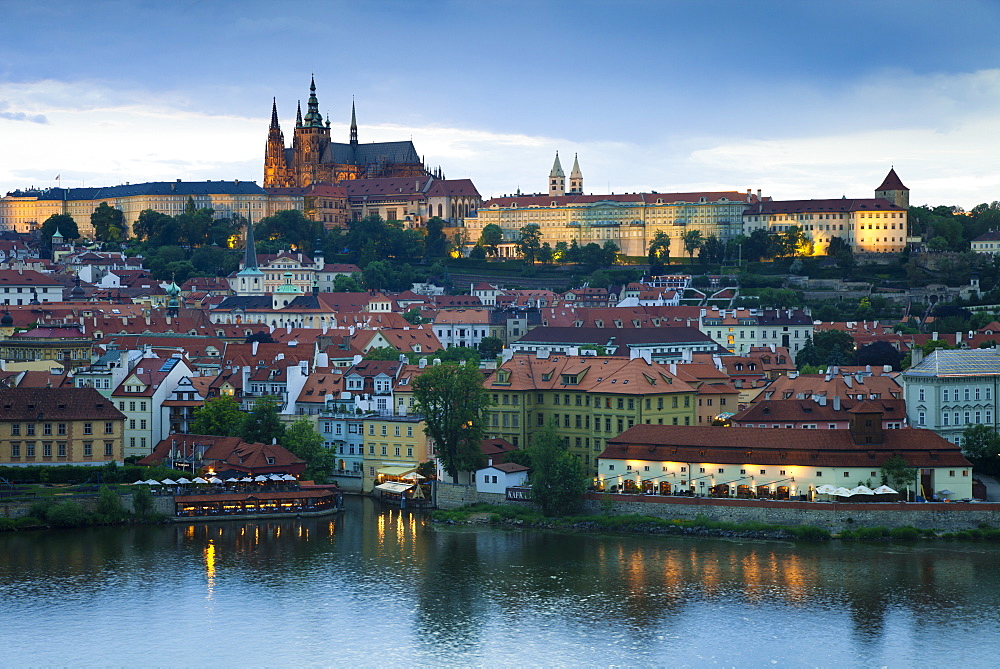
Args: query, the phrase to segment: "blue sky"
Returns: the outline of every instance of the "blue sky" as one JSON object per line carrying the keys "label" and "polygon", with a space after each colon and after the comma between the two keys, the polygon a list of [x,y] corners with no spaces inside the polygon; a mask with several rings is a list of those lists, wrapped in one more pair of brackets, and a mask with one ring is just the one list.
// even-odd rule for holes
{"label": "blue sky", "polygon": [[352,96],[357,101],[361,142],[412,138],[419,152],[450,177],[471,177],[485,196],[542,189],[556,149],[567,169],[578,151],[587,192],[758,188],[776,198],[867,197],[893,164],[917,203],[971,205],[1000,198],[1000,3],[993,1],[792,1],[530,2],[344,2],[108,1],[29,3],[0,0],[0,14],[9,28],[0,44],[0,189],[51,184],[58,173],[64,185],[101,185],[162,179],[260,179],[271,97],[276,97],[288,141],[297,101],[308,96],[309,74],[315,72],[321,108],[345,140]]}

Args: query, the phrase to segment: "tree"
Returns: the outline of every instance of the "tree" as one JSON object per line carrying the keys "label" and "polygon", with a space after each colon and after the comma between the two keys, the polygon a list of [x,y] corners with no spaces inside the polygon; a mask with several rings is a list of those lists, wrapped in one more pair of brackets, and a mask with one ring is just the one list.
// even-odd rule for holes
{"label": "tree", "polygon": [[310,220],[300,210],[283,210],[261,220],[255,227],[254,232],[257,239],[262,241],[269,240],[277,241],[281,247],[289,249],[293,248],[305,253],[312,253],[317,239],[321,237],[323,233],[322,223]]}
{"label": "tree", "polygon": [[211,230],[213,224],[214,210],[210,208],[198,208],[192,197],[189,197],[183,212],[174,219],[179,242],[189,247],[201,246],[210,236]]}
{"label": "tree", "polygon": [[490,404],[489,395],[483,386],[483,377],[477,366],[445,363],[428,368],[413,381],[415,412],[424,416],[426,434],[434,440],[436,449],[445,470],[455,482],[459,471],[473,471],[479,468],[482,460],[481,445],[485,429],[485,410]]}
{"label": "tree", "polygon": [[518,242],[518,249],[527,264],[533,265],[536,260],[541,248],[541,233],[540,226],[536,224],[529,224],[520,229],[520,238]]}
{"label": "tree", "polygon": [[91,215],[91,223],[95,231],[95,237],[102,242],[118,243],[123,242],[127,235],[127,230],[124,220],[124,215],[122,211],[110,206],[106,202],[102,202]]}
{"label": "tree", "polygon": [[402,317],[409,323],[413,325],[419,325],[427,321],[420,315],[420,311],[417,307],[413,307],[402,314]]}
{"label": "tree", "polygon": [[499,252],[499,247],[503,240],[503,230],[499,225],[493,224],[488,224],[483,229],[478,244],[485,248],[488,253],[493,256],[497,256]]}
{"label": "tree", "polygon": [[67,214],[53,214],[44,221],[40,229],[41,236],[46,242],[50,242],[52,236],[58,230],[61,235],[67,240],[79,238],[80,236],[77,225],[73,217]]}
{"label": "tree", "polygon": [[353,274],[349,276],[345,275],[339,275],[335,277],[333,289],[334,292],[363,292],[363,289],[357,278],[358,274]]}
{"label": "tree", "polygon": [[871,365],[874,367],[881,367],[885,365],[890,365],[893,370],[899,371],[903,354],[886,341],[877,341],[858,349],[854,357],[854,365]]}
{"label": "tree", "polygon": [[487,258],[487,251],[481,244],[477,243],[472,248],[469,253],[469,259],[483,260]]}
{"label": "tree", "polygon": [[719,238],[714,235],[710,235],[704,240],[699,253],[700,260],[704,263],[722,263],[725,255],[726,246]]}
{"label": "tree", "polygon": [[587,476],[579,459],[567,452],[563,439],[559,435],[554,421],[550,421],[542,430],[536,433],[533,443],[528,449],[532,468],[529,476],[532,492],[532,500],[541,507],[544,516],[560,516],[572,513],[579,509],[588,483]]}
{"label": "tree", "polygon": [[152,511],[154,502],[152,494],[148,485],[140,485],[135,488],[132,495],[132,502],[133,512],[135,516],[141,519],[145,519]]}
{"label": "tree", "polygon": [[190,432],[194,434],[223,436],[237,436],[241,434],[246,416],[240,409],[239,403],[230,395],[222,395],[218,397],[207,400],[203,406],[196,409],[194,413],[194,420],[190,427]]}
{"label": "tree", "polygon": [[963,431],[961,441],[962,452],[968,457],[980,460],[1000,460],[1000,436],[992,426],[981,424],[970,426]]}
{"label": "tree", "polygon": [[541,246],[538,252],[538,260],[545,265],[550,264],[554,258],[554,252],[548,241],[541,244]]}
{"label": "tree", "polygon": [[916,469],[909,464],[901,455],[894,455],[883,463],[880,469],[880,475],[882,483],[891,487],[901,493],[904,489],[915,483],[916,475]]}
{"label": "tree", "polygon": [[448,249],[448,241],[446,236],[443,232],[444,222],[440,217],[432,217],[427,222],[425,228],[425,238],[424,242],[425,250],[425,256],[428,258],[440,258],[446,256]]}
{"label": "tree", "polygon": [[281,445],[298,457],[306,461],[307,467],[304,473],[305,478],[319,482],[324,481],[330,476],[335,468],[335,460],[334,453],[324,446],[322,435],[315,430],[308,418],[303,417],[293,422],[287,429],[281,441]]}
{"label": "tree", "polygon": [[651,267],[650,272],[655,275],[661,272],[663,267],[670,262],[670,252],[671,238],[667,233],[661,230],[656,232],[650,243],[648,251],[648,260]]}
{"label": "tree", "polygon": [[108,524],[120,522],[126,515],[118,494],[108,486],[104,485],[100,489],[96,511],[99,522]]}
{"label": "tree", "polygon": [[279,417],[280,401],[274,396],[264,396],[256,401],[251,411],[245,418],[240,436],[245,442],[270,444],[275,441],[281,441],[286,431]]}
{"label": "tree", "polygon": [[701,247],[703,242],[701,232],[698,230],[688,230],[681,234],[681,240],[686,253],[689,255],[689,259],[693,260],[693,256]]}
{"label": "tree", "polygon": [[488,336],[481,339],[478,349],[482,357],[486,359],[495,359],[503,349],[503,343],[501,339],[493,336]]}

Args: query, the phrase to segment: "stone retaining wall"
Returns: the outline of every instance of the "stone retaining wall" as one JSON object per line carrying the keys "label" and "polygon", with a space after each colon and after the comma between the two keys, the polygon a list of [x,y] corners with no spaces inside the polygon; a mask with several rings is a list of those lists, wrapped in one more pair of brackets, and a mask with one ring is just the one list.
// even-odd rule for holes
{"label": "stone retaining wall", "polygon": [[[68,495],[54,497],[12,501],[0,500],[0,517],[17,518],[29,515],[30,509],[35,502],[50,499],[57,503],[65,501],[72,501],[78,503],[88,512],[95,512],[98,500],[98,495]],[[172,495],[153,495],[153,511],[171,517],[174,513],[174,499]],[[133,510],[131,493],[122,493],[120,497],[123,508],[130,512]]]}
{"label": "stone retaining wall", "polygon": [[811,525],[837,532],[854,527],[881,527],[894,528],[906,526],[947,531],[977,528],[981,523],[1000,528],[1000,503],[820,503],[784,501],[724,499],[627,495],[606,495],[588,492],[584,504],[584,513],[597,514],[607,511],[619,514],[632,513],[670,519],[691,520],[700,515],[714,521],[739,523],[758,522],[788,526]]}

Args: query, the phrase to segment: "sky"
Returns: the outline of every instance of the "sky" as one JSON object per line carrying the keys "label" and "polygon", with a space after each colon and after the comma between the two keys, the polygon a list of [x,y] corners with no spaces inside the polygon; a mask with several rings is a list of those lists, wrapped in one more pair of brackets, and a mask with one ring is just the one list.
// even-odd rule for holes
{"label": "sky", "polygon": [[7,27],[0,43],[0,192],[31,186],[98,186],[161,180],[235,179],[260,182],[272,99],[276,98],[286,142],[291,143],[296,104],[307,99],[310,76],[314,73],[321,112],[330,116],[333,137],[347,142],[351,102],[356,101],[361,142],[411,139],[430,167],[440,166],[448,178],[472,178],[483,197],[544,190],[556,150],[567,174],[577,153],[588,193],[759,189],[775,199],[870,197],[892,166],[911,191],[911,204],[972,206],[1000,199],[1000,4],[994,0],[796,0],[524,1],[458,0],[340,1],[110,0],[31,2],[0,0],[0,16]]}

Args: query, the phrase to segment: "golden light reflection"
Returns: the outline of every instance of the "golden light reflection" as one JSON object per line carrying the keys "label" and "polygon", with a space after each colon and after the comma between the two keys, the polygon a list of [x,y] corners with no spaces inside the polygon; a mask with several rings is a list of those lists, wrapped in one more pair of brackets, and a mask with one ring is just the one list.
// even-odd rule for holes
{"label": "golden light reflection", "polygon": [[[742,572],[744,584],[744,594],[750,601],[759,602],[764,598],[764,588],[762,582],[763,575],[759,556],[756,551],[752,551],[742,560]],[[773,573],[774,566],[772,563],[771,568]]]}
{"label": "golden light reflection", "polygon": [[214,595],[216,568],[216,551],[214,542],[210,539],[204,550],[204,555],[207,583],[206,599],[212,599]]}
{"label": "golden light reflection", "polygon": [[378,514],[377,519],[377,527],[378,543],[380,547],[384,545],[385,537],[385,518],[386,514]]}
{"label": "golden light reflection", "polygon": [[184,531],[184,535],[186,540],[190,540],[194,539],[195,535],[195,527],[192,525],[188,525]]}

